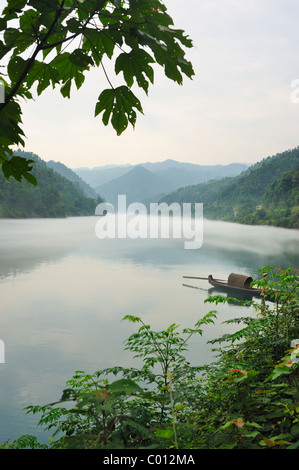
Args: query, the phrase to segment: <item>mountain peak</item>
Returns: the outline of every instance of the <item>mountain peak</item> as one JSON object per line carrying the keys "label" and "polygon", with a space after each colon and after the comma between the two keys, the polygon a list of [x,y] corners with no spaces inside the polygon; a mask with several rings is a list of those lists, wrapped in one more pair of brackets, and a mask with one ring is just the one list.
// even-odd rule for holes
{"label": "mountain peak", "polygon": [[142,164],[134,166],[128,173],[126,173],[127,175],[132,174],[141,174],[152,173],[151,171],[147,169],[146,169]]}

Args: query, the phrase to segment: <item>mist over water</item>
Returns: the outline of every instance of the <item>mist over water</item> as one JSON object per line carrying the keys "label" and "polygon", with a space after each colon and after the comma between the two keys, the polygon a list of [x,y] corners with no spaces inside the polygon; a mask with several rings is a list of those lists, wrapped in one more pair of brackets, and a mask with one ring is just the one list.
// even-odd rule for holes
{"label": "mist over water", "polygon": [[[0,365],[0,442],[28,433],[45,440],[48,434],[35,427],[38,417],[26,416],[23,407],[33,404],[42,405],[60,398],[65,383],[77,369],[92,373],[98,369],[118,365],[131,367],[138,365],[129,353],[123,351],[125,339],[136,330],[134,325],[121,321],[128,314],[140,316],[155,329],[165,328],[174,322],[188,328],[215,306],[203,302],[214,291],[207,281],[183,280],[184,275],[207,277],[209,273],[223,280],[232,272],[259,277],[259,267],[266,265],[299,268],[299,231],[269,227],[255,227],[203,220],[203,246],[196,250],[185,250],[183,239],[98,239],[95,233],[96,217],[55,219],[0,220],[0,339],[5,343],[5,363]],[[211,346],[206,342],[228,331],[222,321],[252,313],[242,306],[218,306],[218,319],[215,324],[205,328],[203,337],[191,339],[188,355],[191,363],[199,365],[211,361]]]}

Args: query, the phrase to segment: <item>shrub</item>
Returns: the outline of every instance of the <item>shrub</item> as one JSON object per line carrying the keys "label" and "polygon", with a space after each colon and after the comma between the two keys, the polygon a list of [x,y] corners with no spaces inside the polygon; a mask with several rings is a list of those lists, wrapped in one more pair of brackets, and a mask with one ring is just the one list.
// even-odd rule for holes
{"label": "shrub", "polygon": [[[26,412],[41,413],[39,424],[53,431],[53,437],[59,437],[49,443],[50,448],[76,448],[93,449],[133,448],[244,449],[281,448],[291,449],[299,447],[299,390],[298,386],[299,330],[298,326],[299,308],[298,298],[299,278],[288,269],[284,271],[269,266],[261,269],[261,273],[266,274],[262,280],[252,283],[264,291],[260,301],[243,302],[235,299],[218,296],[211,297],[206,301],[212,303],[235,302],[253,306],[253,315],[226,321],[239,325],[237,331],[211,341],[218,355],[214,363],[201,367],[192,367],[185,358],[189,337],[203,333],[203,326],[214,321],[217,313],[213,310],[197,322],[193,328],[187,328],[180,331],[178,325],[174,324],[159,332],[154,331],[138,317],[126,315],[125,319],[139,325],[139,329],[128,338],[126,346],[141,362],[141,368],[111,368],[98,371],[91,375],[79,370],[67,383],[60,400],[46,406],[29,406]],[[2,447],[18,448],[22,446],[38,448],[39,445],[33,437],[24,436],[11,443],[4,443]]]}

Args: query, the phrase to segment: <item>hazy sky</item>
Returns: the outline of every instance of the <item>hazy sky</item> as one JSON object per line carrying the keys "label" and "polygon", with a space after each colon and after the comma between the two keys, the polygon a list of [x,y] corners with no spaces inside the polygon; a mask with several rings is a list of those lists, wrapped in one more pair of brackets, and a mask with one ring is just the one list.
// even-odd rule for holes
{"label": "hazy sky", "polygon": [[295,80],[299,81],[299,1],[293,0],[164,0],[169,13],[173,18],[176,27],[183,29],[194,41],[194,48],[187,51],[187,57],[193,64],[196,76],[191,80],[186,78],[182,87],[165,78],[162,72],[156,70],[155,85],[150,88],[148,98],[142,90],[137,90],[143,106],[144,115],[139,114],[135,130],[130,127],[119,138],[110,125],[106,127],[102,124],[101,117],[94,118],[94,106],[101,91],[108,86],[101,70],[97,69],[86,75],[85,83],[79,91],[73,90],[71,100],[64,99],[58,90],[48,90],[35,101],[23,106],[23,120],[26,137],[26,150],[34,152],[47,161],[52,159],[63,163],[72,168],[98,166],[108,164],[141,163],[147,161],[162,161],[168,158],[201,164],[226,164],[232,162],[256,162],[263,158],[299,145],[299,103],[290,98],[298,88],[291,87]]}

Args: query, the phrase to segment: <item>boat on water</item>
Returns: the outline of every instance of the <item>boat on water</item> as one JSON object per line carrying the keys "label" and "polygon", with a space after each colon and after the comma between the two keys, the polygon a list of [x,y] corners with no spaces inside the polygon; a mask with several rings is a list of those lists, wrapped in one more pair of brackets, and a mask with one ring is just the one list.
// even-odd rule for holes
{"label": "boat on water", "polygon": [[241,275],[239,274],[231,273],[228,277],[227,282],[214,279],[212,275],[208,275],[208,281],[212,286],[226,290],[233,290],[247,293],[256,296],[261,296],[261,290],[256,288],[250,287],[253,280],[250,276]]}
{"label": "boat on water", "polygon": [[187,276],[183,276],[184,278],[195,279],[203,279],[208,281],[213,287],[218,288],[222,290],[231,291],[247,294],[254,296],[261,297],[261,290],[256,288],[251,287],[251,283],[253,282],[253,278],[249,276],[239,274],[231,273],[226,280],[215,279],[211,274],[207,278],[201,277]]}

